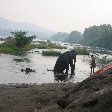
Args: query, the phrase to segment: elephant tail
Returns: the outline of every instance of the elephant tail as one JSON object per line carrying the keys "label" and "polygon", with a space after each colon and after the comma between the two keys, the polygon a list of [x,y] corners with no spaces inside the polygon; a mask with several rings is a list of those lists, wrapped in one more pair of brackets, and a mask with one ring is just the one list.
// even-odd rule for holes
{"label": "elephant tail", "polygon": [[53,70],[47,69],[47,71],[54,71],[54,68]]}

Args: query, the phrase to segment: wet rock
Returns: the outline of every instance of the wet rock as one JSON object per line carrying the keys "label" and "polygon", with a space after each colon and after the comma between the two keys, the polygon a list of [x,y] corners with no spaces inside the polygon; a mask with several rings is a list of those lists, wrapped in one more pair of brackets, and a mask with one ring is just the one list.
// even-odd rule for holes
{"label": "wet rock", "polygon": [[14,59],[14,61],[19,62],[24,62],[24,59]]}
{"label": "wet rock", "polygon": [[32,68],[27,68],[25,69],[21,69],[21,72],[25,72],[24,71],[28,74],[30,72],[35,72],[35,70],[30,69]]}
{"label": "wet rock", "polygon": [[35,52],[40,53],[39,51],[35,51]]}

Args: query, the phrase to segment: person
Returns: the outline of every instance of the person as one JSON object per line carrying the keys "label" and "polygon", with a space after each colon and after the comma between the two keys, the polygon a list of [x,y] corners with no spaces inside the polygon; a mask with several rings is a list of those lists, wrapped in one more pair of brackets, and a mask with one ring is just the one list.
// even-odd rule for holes
{"label": "person", "polygon": [[91,61],[91,68],[90,66],[91,70],[91,74],[95,73],[94,72],[94,68],[96,67],[95,58],[93,54],[91,56],[92,60]]}

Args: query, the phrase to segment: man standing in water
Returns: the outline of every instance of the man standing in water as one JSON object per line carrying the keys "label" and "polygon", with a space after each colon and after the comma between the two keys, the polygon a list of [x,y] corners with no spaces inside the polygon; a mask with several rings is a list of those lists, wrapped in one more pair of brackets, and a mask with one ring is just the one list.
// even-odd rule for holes
{"label": "man standing in water", "polygon": [[92,58],[91,63],[91,68],[90,66],[91,70],[91,74],[92,74],[94,73],[94,69],[96,66],[94,55],[92,53],[91,58]]}

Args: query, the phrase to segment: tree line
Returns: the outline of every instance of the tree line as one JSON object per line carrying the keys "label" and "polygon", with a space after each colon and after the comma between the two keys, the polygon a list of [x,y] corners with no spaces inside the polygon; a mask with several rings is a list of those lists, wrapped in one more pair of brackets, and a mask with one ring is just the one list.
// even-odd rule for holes
{"label": "tree line", "polygon": [[82,36],[81,32],[75,31],[73,31],[70,33],[63,32],[65,33],[62,32],[58,32],[51,37],[51,40],[55,41],[59,41],[63,42],[72,43],[70,44],[78,43],[82,40]]}
{"label": "tree line", "polygon": [[112,26],[109,24],[102,24],[104,25],[97,26],[95,25],[85,29],[84,33],[83,34],[83,39],[81,43],[85,45],[88,45],[98,47],[106,48],[112,50]]}
{"label": "tree line", "polygon": [[[83,34],[82,33],[77,31],[73,31],[69,33],[63,32],[65,33],[61,32],[58,32],[51,37],[51,40],[56,41],[66,42],[68,43],[75,44],[79,43],[85,45],[93,46],[97,47],[106,48],[112,50],[112,26],[109,24],[105,24],[98,26],[94,25],[89,27],[90,28],[85,28],[85,30]],[[14,31],[16,32],[11,32],[12,34],[15,38],[14,37],[16,45],[17,46],[23,46],[28,44],[31,43],[32,39],[36,38],[36,36],[35,35],[31,36],[26,36],[27,34],[27,32],[21,31]]]}
{"label": "tree line", "polygon": [[77,31],[73,31],[70,33],[66,33],[58,32],[57,34],[53,35],[51,39],[55,41],[59,41],[71,43],[73,44],[78,43],[85,45],[88,45],[97,47],[101,47],[106,48],[112,50],[112,26],[109,24],[105,24],[98,26],[94,25],[89,27],[90,28],[85,28],[83,35],[82,33]]}

